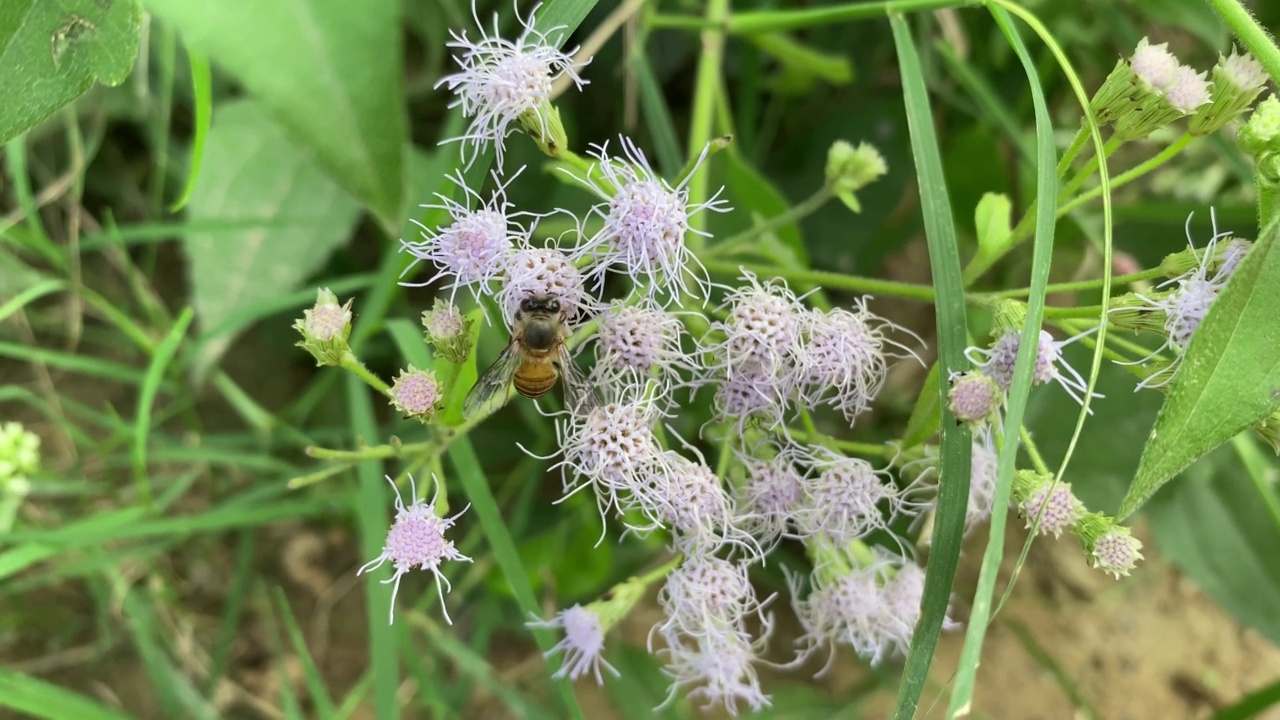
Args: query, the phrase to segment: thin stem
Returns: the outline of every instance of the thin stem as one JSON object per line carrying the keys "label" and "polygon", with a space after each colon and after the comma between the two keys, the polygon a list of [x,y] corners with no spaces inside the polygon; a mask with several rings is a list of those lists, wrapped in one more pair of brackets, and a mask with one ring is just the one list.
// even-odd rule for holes
{"label": "thin stem", "polygon": [[[1146,175],[1158,168],[1170,160],[1187,147],[1194,138],[1189,133],[1183,135],[1176,141],[1148,160],[1118,176],[1111,182],[1111,189],[1114,190]],[[1059,217],[1071,212],[1088,202],[1101,197],[1102,193],[1102,187],[1095,187],[1083,193],[1060,207],[1057,212]]]}
{"label": "thin stem", "polygon": [[895,452],[893,448],[883,444],[874,444],[843,440],[820,432],[815,428],[807,429],[789,428],[788,433],[795,439],[813,443],[822,443],[846,452],[877,457],[889,457]]}
{"label": "thin stem", "polygon": [[780,214],[770,217],[762,223],[729,238],[711,247],[706,254],[708,258],[733,254],[743,246],[763,235],[774,232],[786,226],[797,222],[807,217],[825,205],[834,195],[830,186],[825,184],[808,198]]}
{"label": "thin stem", "polygon": [[[721,64],[725,40],[725,35],[719,26],[729,18],[729,0],[711,0],[707,3],[704,17],[710,26],[701,32],[701,54],[697,67],[688,144],[689,155],[700,152],[711,141],[717,99],[721,91]],[[690,207],[699,206],[707,200],[709,189],[709,173],[696,173],[688,178],[688,202]],[[705,229],[708,213],[700,213],[689,219],[690,229],[696,231]],[[689,235],[686,241],[695,253],[700,252],[705,240],[695,231]]]}
{"label": "thin stem", "polygon": [[1078,174],[1059,190],[1058,203],[1060,204],[1078,190],[1088,178],[1094,174],[1101,160],[1109,159],[1120,146],[1123,141],[1113,137],[1107,141],[1102,157],[1095,155],[1089,160]]}
{"label": "thin stem", "polygon": [[889,0],[882,2],[860,2],[837,6],[799,10],[777,10],[739,13],[727,19],[698,18],[686,16],[655,14],[649,26],[655,28],[703,30],[718,28],[733,34],[750,34],[800,29],[848,22],[855,20],[882,18],[891,13],[906,13],[980,5],[982,0]]}
{"label": "thin stem", "polygon": [[[1095,289],[1102,287],[1104,281],[1101,277],[1097,279],[1050,284],[1045,287],[1048,294]],[[1112,285],[1123,285],[1138,282],[1165,276],[1165,272],[1160,268],[1154,268],[1138,272],[1112,277]],[[985,301],[1009,298],[1023,297],[1029,295],[1030,288],[1018,288],[1009,290],[979,294],[978,297]]]}
{"label": "thin stem", "polygon": [[703,263],[709,272],[737,275],[743,269],[765,276],[775,276],[794,282],[819,286],[829,290],[834,289],[896,297],[930,303],[934,302],[934,290],[931,286],[859,277],[824,271],[793,269],[779,266],[753,263],[742,263],[708,260]]}
{"label": "thin stem", "polygon": [[1080,128],[1073,140],[1064,153],[1061,158],[1057,170],[1057,174],[1060,179],[1064,177],[1069,169],[1071,164],[1083,148],[1088,139],[1089,135],[1088,128],[1082,123]]}
{"label": "thin stem", "polygon": [[349,351],[344,354],[341,361],[340,366],[349,371],[361,379],[367,384],[384,396],[390,397],[390,388],[385,382],[370,371]]}
{"label": "thin stem", "polygon": [[406,455],[425,453],[434,447],[440,447],[442,443],[434,441],[405,444],[387,444],[367,447],[356,450],[342,450],[311,446],[307,447],[305,451],[308,456],[319,459],[337,460],[355,462],[378,459],[400,458]]}

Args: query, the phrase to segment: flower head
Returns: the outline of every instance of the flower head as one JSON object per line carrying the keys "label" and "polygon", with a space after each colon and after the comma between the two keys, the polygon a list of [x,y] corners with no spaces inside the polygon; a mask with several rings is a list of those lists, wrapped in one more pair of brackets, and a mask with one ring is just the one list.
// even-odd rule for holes
{"label": "flower head", "polygon": [[527,626],[560,630],[565,635],[547,654],[548,657],[557,652],[564,652],[564,661],[553,677],[560,678],[566,677],[575,681],[589,673],[594,676],[598,684],[603,684],[602,668],[607,670],[617,678],[620,674],[603,656],[605,632],[600,614],[591,608],[576,604],[569,608],[561,611],[552,620],[527,622]]}
{"label": "flower head", "polygon": [[1093,567],[1113,575],[1117,579],[1128,574],[1144,556],[1139,552],[1143,544],[1132,536],[1128,528],[1116,526],[1096,540],[1090,552]]}
{"label": "flower head", "polygon": [[31,432],[18,422],[5,422],[0,427],[0,485],[16,479],[26,480],[27,476],[34,474],[38,469],[40,458],[39,454],[40,442],[39,436]]}
{"label": "flower head", "polygon": [[413,287],[432,283],[441,278],[447,278],[451,302],[458,289],[467,286],[476,300],[488,291],[490,282],[501,277],[506,270],[518,243],[524,244],[532,231],[515,221],[518,214],[509,212],[512,206],[506,199],[505,188],[521,171],[517,171],[503,185],[493,173],[497,187],[486,201],[467,186],[460,172],[449,178],[465,192],[464,203],[437,192],[440,203],[421,206],[445,211],[452,220],[449,224],[436,229],[429,228],[415,220],[424,239],[419,242],[401,241],[401,249],[417,258],[406,273],[421,259],[431,262],[437,272],[422,283],[401,283]]}
{"label": "flower head", "polygon": [[796,517],[801,530],[808,535],[822,534],[838,545],[861,539],[874,530],[883,529],[897,516],[915,514],[919,508],[913,498],[914,486],[909,491],[897,489],[886,470],[877,470],[868,462],[859,458],[845,457],[827,451],[814,462],[818,474],[806,484],[805,510]]}
{"label": "flower head", "polygon": [[651,478],[653,496],[657,504],[656,520],[671,530],[675,547],[686,554],[713,552],[724,544],[736,545],[756,557],[763,557],[763,551],[751,536],[737,525],[732,501],[718,476],[699,458],[696,462],[671,451],[663,453],[664,460]]}
{"label": "flower head", "polygon": [[[654,172],[644,154],[631,139],[620,137],[624,157],[609,157],[606,145],[596,146],[591,154],[596,158],[600,180],[588,175],[583,182],[608,201],[592,210],[603,222],[601,229],[583,242],[574,255],[594,259],[592,273],[598,283],[602,282],[605,271],[615,267],[627,275],[650,298],[665,296],[669,302],[686,295],[707,299],[710,283],[704,270],[685,242],[689,233],[709,237],[708,233],[691,227],[689,219],[702,211],[727,212],[729,207],[715,195],[706,202],[690,206],[687,184],[698,164],[679,185],[673,186]],[[698,165],[708,152],[704,149]]]}
{"label": "flower head", "polygon": [[1211,71],[1212,84],[1211,88],[1212,102],[1210,106],[1199,110],[1190,122],[1189,129],[1192,134],[1201,135],[1210,133],[1225,126],[1246,111],[1266,86],[1268,75],[1257,60],[1248,54],[1237,54],[1234,47],[1230,56],[1220,56],[1218,64]]}
{"label": "flower head", "polygon": [[[1059,537],[1064,530],[1069,530],[1080,518],[1084,512],[1084,507],[1080,500],[1075,497],[1069,483],[1055,482],[1052,476],[1042,477],[1035,473],[1020,473],[1015,481],[1015,493],[1021,496],[1019,509],[1026,522],[1026,528],[1037,527],[1039,534]],[[1024,478],[1034,478],[1031,485],[1023,487]]]}
{"label": "flower head", "polygon": [[432,370],[418,370],[411,365],[400,373],[391,388],[391,404],[400,412],[406,416],[425,420],[430,418],[436,411],[442,399],[442,389]]}
{"label": "flower head", "polygon": [[669,456],[665,456],[652,430],[658,412],[651,401],[614,402],[593,406],[586,414],[574,415],[563,421],[560,430],[563,459],[559,465],[564,473],[564,490],[567,498],[586,487],[594,488],[602,519],[607,510],[612,509],[620,513],[636,506],[657,523],[659,495],[652,478],[662,475],[662,469]]}
{"label": "flower head", "polygon": [[919,614],[918,602],[913,609],[906,596],[910,587],[898,588],[899,596],[892,604],[886,596],[885,587],[895,563],[886,555],[877,553],[863,563],[851,563],[846,559],[824,559],[815,566],[810,576],[811,591],[802,599],[799,575],[787,574],[793,607],[806,633],[796,641],[801,661],[824,647],[830,651],[827,663],[817,676],[823,675],[831,666],[836,645],[845,644],[873,664],[878,664],[893,650],[903,650],[909,645],[915,624],[897,613]]}
{"label": "flower head", "polygon": [[1172,106],[1184,114],[1191,114],[1198,108],[1210,102],[1210,96],[1209,85],[1203,72],[1198,73],[1192,68],[1185,66],[1180,66],[1177,70],[1174,83],[1166,90],[1166,97]]}
{"label": "flower head", "polygon": [[[377,569],[390,560],[395,571],[393,576],[382,582],[394,584],[391,601],[390,621],[394,623],[394,607],[400,579],[404,574],[415,568],[429,571],[434,574],[442,609],[444,608],[443,585],[450,585],[438,568],[446,560],[471,562],[471,558],[464,556],[456,550],[453,541],[445,539],[445,533],[468,508],[449,518],[438,516],[435,505],[440,491],[440,483],[435,478],[436,490],[429,504],[418,498],[411,478],[411,503],[407,508],[393,480],[388,475],[387,479],[396,492],[396,517],[388,533],[385,545],[380,555],[359,569],[358,574]],[[444,619],[451,624],[446,610]]]}
{"label": "flower head", "polygon": [[594,337],[596,344],[596,360],[594,376],[602,385],[613,387],[622,384],[641,384],[652,377],[658,379],[660,395],[679,384],[682,371],[692,372],[693,368],[692,358],[682,349],[683,326],[678,317],[651,303],[631,305],[616,301],[598,316],[598,332]]}
{"label": "flower head", "polygon": [[485,145],[493,142],[498,167],[503,165],[503,140],[513,129],[513,123],[529,132],[539,144],[546,145],[554,138],[563,143],[564,132],[557,113],[551,104],[552,86],[557,78],[567,75],[579,88],[587,82],[576,73],[580,66],[571,58],[575,51],[563,52],[557,48],[564,38],[566,27],[559,26],[543,31],[535,29],[532,15],[519,19],[524,31],[514,42],[500,38],[495,14],[492,36],[486,35],[473,4],[473,18],[480,31],[480,40],[472,42],[465,32],[451,31],[452,39],[447,45],[462,52],[454,57],[459,66],[459,72],[442,77],[437,83],[457,95],[450,107],[461,106],[464,115],[472,120],[468,129],[458,140],[463,142],[463,155],[468,165]]}
{"label": "flower head", "polygon": [[949,407],[958,421],[968,423],[974,426],[988,425],[998,418],[1004,399],[1004,393],[999,384],[995,379],[979,371],[972,371],[957,374],[952,377],[948,398]]}
{"label": "flower head", "polygon": [[826,181],[832,192],[848,207],[856,213],[861,211],[861,206],[854,193],[883,176],[888,170],[886,162],[878,150],[871,144],[864,142],[855,147],[847,141],[837,140],[829,149],[825,172]]}
{"label": "flower head", "polygon": [[669,695],[663,706],[673,701],[680,689],[691,688],[687,696],[692,700],[703,700],[703,710],[719,705],[729,713],[736,715],[741,702],[754,711],[770,705],[769,698],[761,689],[757,672],[754,665],[767,646],[767,639],[773,625],[767,625],[760,637],[754,641],[744,629],[728,627],[697,636],[668,638],[668,645],[657,653],[666,659],[664,672],[673,680]]}
{"label": "flower head", "polygon": [[[1063,359],[1062,348],[1093,330],[1090,330],[1063,341],[1055,341],[1050,333],[1041,329],[1039,339],[1033,372],[1033,385],[1055,381],[1078,403],[1083,403],[1083,396],[1087,389],[1087,384],[1083,377]],[[1012,384],[1014,369],[1022,334],[1019,330],[1009,329],[1002,333],[995,341],[990,349],[966,348],[966,356],[985,374],[995,379],[1001,389],[1007,393]],[[1093,397],[1102,397],[1096,393]]]}
{"label": "flower head", "polygon": [[549,294],[557,299],[567,322],[572,324],[593,311],[592,301],[585,291],[581,274],[568,256],[555,247],[524,247],[515,251],[505,269],[503,285],[497,296],[509,328],[514,327],[515,317],[523,300],[534,294]]}
{"label": "flower head", "polygon": [[658,600],[668,620],[659,628],[666,636],[677,631],[687,635],[698,636],[727,627],[740,627],[749,614],[763,612],[748,578],[746,566],[740,562],[731,562],[706,553],[694,553],[686,558],[667,578]]}
{"label": "flower head", "polygon": [[738,490],[738,524],[767,546],[777,541],[787,533],[788,527],[803,510],[806,478],[797,465],[806,454],[798,446],[786,444],[769,459],[743,458],[747,474],[746,481]]}
{"label": "flower head", "polygon": [[903,329],[872,314],[866,307],[868,297],[857,301],[853,311],[837,308],[827,312],[812,310],[803,313],[802,328],[803,342],[797,351],[797,372],[800,398],[809,405],[828,403],[843,412],[850,422],[868,407],[883,385],[887,368],[886,356],[904,356],[894,350],[901,347],[901,353],[914,356],[908,349],[886,337],[888,328]]}
{"label": "flower head", "polygon": [[300,332],[304,339],[296,345],[307,350],[316,360],[319,366],[338,365],[349,351],[348,338],[351,330],[352,314],[351,310],[353,299],[340,305],[335,294],[325,287],[317,292],[317,300],[313,307],[304,311],[303,318],[294,323],[293,327]]}
{"label": "flower head", "polygon": [[471,326],[472,322],[463,315],[453,303],[444,302],[437,298],[432,310],[423,312],[422,323],[426,333],[426,337],[435,350],[436,354],[455,364],[464,362],[470,353],[472,347]]}
{"label": "flower head", "polygon": [[1134,74],[1151,88],[1166,91],[1178,81],[1178,71],[1181,66],[1177,59],[1168,49],[1168,43],[1152,45],[1145,36],[1139,42],[1130,60],[1129,64]]}

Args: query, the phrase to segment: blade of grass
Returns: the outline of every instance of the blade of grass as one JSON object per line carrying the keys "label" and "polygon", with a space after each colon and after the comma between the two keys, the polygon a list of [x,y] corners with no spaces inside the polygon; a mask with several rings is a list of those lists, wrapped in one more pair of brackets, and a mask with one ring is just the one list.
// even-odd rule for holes
{"label": "blade of grass", "polygon": [[180,195],[169,208],[170,212],[177,213],[188,203],[199,176],[206,140],[211,122],[212,108],[212,86],[210,66],[207,57],[202,53],[193,50],[190,46],[186,47],[192,82],[194,127],[188,174],[184,188]]}
{"label": "blade of grass", "polygon": [[219,623],[217,640],[214,646],[211,667],[204,689],[206,695],[210,697],[227,667],[232,642],[237,638],[246,598],[251,590],[251,585],[255,577],[254,561],[256,546],[256,527],[240,531],[238,536],[234,568],[231,578],[226,606]]}
{"label": "blade of grass", "polygon": [[296,655],[300,662],[304,681],[311,699],[315,716],[324,720],[330,720],[337,714],[337,709],[327,690],[326,683],[308,648],[306,641],[294,615],[283,589],[277,586],[274,594],[279,613],[283,619],[285,628]]}
{"label": "blade of grass", "polygon": [[4,320],[30,303],[39,298],[62,289],[65,285],[61,280],[46,280],[28,288],[0,306],[0,321]]}
{"label": "blade of grass", "polygon": [[[900,15],[889,16],[902,78],[905,107],[917,175],[936,297],[939,364],[939,379],[964,370],[969,365],[963,353],[968,338],[961,270],[956,232],[925,81],[907,21]],[[935,522],[919,621],[913,635],[897,696],[896,720],[910,720],[915,714],[948,608],[964,530],[971,464],[971,435],[965,426],[957,424],[946,404],[947,383],[940,381],[938,387],[943,408],[939,457],[940,481]]]}
{"label": "blade of grass", "polygon": [[489,691],[511,710],[513,717],[536,719],[554,717],[535,705],[509,685],[499,678],[486,658],[455,638],[451,631],[441,627],[427,616],[416,616],[413,621],[425,631],[430,645],[452,660],[458,671]]}
{"label": "blade of grass", "polygon": [[[369,645],[375,715],[378,720],[393,720],[399,717],[399,704],[396,693],[399,682],[395,628],[387,622],[387,614],[391,601],[391,587],[368,577],[361,583],[365,586],[366,618],[370,638]],[[381,551],[389,525],[385,483],[379,461],[367,461],[356,465],[359,482],[353,500],[358,516],[361,556],[365,558],[375,558]],[[353,441],[377,444],[378,434],[367,386],[356,376],[346,375],[345,384]]]}
{"label": "blade of grass", "polygon": [[0,706],[37,718],[52,720],[64,720],[71,717],[80,720],[130,720],[130,716],[100,704],[82,695],[27,675],[0,668]]}
{"label": "blade of grass", "polygon": [[[1096,122],[1088,108],[1088,100],[1060,50],[1036,19],[1024,10],[997,0],[991,11],[1027,73],[1036,120],[1037,192],[1036,225],[1029,297],[1022,337],[1038,337],[1044,310],[1044,301],[1052,255],[1053,232],[1056,224],[1053,217],[1057,191],[1056,170],[1057,157],[1052,124],[1034,60],[1028,52],[1009,13],[1013,12],[1030,25],[1050,48],[1068,76],[1087,115],[1086,121],[1100,156],[1102,143]],[[948,717],[967,714],[971,709],[982,645],[992,612],[992,598],[1002,559],[1007,513],[993,513],[990,522],[989,537],[949,706]],[[1021,429],[1038,343],[1022,342],[1020,346],[1004,422],[1005,433],[1000,453],[993,507],[1008,507]],[[1104,193],[1104,317],[1110,292],[1110,191]],[[1088,389],[1071,444],[1072,449],[1087,414],[1087,407],[1100,365],[1101,336]],[[1105,162],[1098,167],[1102,186],[1109,188]],[[1070,448],[1056,477],[1060,480],[1071,453]],[[1029,548],[1030,539],[1023,549],[1018,567],[1024,561]]]}
{"label": "blade of grass", "polygon": [[662,174],[668,178],[674,178],[684,165],[673,122],[659,83],[645,52],[646,35],[642,33],[634,44],[629,61],[636,75],[640,103]]}
{"label": "blade of grass", "polygon": [[[542,614],[531,588],[531,584],[516,547],[493,496],[486,476],[469,438],[464,436],[452,443],[447,451],[450,459],[490,544],[492,552],[516,600],[522,616],[527,619],[541,618]],[[582,719],[583,715],[568,681],[552,679],[552,683],[564,706],[574,718]],[[548,629],[532,629],[535,642],[543,653],[551,652],[557,641]],[[548,675],[554,674],[560,663],[547,658]]]}
{"label": "blade of grass", "polygon": [[[75,354],[6,342],[0,342],[0,356],[7,357],[30,363],[42,363],[48,366],[93,377],[117,381],[133,385],[140,385],[145,379],[145,374],[135,368],[79,353]],[[174,389],[171,383],[166,389]]]}
{"label": "blade of grass", "polygon": [[[33,192],[27,165],[27,138],[25,134],[8,141],[5,145],[7,164],[18,206],[23,215],[28,232],[22,235],[27,240],[26,244],[62,272],[68,272],[69,266],[66,256],[50,239],[42,223],[37,202]],[[0,232],[7,232],[7,228],[0,228]]]}
{"label": "blade of grass", "polygon": [[155,351],[143,382],[139,397],[138,411],[134,429],[134,441],[131,457],[136,486],[145,506],[151,507],[152,492],[147,473],[146,449],[150,433],[152,408],[161,383],[194,316],[192,308],[187,306]]}

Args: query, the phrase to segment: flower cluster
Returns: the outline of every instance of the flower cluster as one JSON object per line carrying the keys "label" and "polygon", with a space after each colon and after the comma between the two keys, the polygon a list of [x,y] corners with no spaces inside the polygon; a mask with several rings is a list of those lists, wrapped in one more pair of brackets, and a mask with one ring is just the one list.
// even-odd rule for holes
{"label": "flower cluster", "polygon": [[1094,96],[1091,104],[1100,124],[1113,124],[1116,137],[1121,140],[1141,139],[1180,118],[1190,116],[1189,131],[1197,135],[1209,134],[1225,126],[1245,112],[1265,87],[1267,76],[1259,63],[1248,55],[1239,55],[1233,50],[1231,56],[1222,56],[1212,71],[1212,81],[1206,79],[1206,74],[1180,63],[1164,43],[1153,45],[1144,36],[1128,62],[1121,60]]}

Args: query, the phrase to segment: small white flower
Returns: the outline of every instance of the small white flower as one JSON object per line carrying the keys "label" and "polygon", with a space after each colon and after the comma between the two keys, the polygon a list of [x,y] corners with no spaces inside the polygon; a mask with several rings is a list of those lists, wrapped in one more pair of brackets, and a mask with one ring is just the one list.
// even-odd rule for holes
{"label": "small white flower", "polygon": [[[882,588],[892,565],[884,556],[877,554],[869,563],[861,566],[851,565],[852,569],[838,568],[830,563],[818,564],[810,575],[811,591],[802,600],[800,575],[788,572],[787,579],[792,596],[793,608],[805,631],[804,635],[797,640],[798,662],[808,658],[821,649],[826,648],[830,651],[827,662],[815,677],[821,677],[831,668],[837,644],[846,644],[874,665],[883,660],[892,648],[902,644],[903,627],[889,616]],[[905,644],[909,644],[909,632]]]}
{"label": "small white flower", "polygon": [[659,464],[660,471],[654,473],[650,480],[657,505],[656,519],[672,531],[674,548],[687,554],[712,552],[724,545],[734,545],[741,548],[751,557],[763,558],[763,551],[755,540],[737,524],[732,501],[718,477],[699,457],[697,462],[687,459],[672,450],[664,453],[665,461]]}
{"label": "small white flower", "polygon": [[411,503],[407,508],[393,480],[388,475],[387,480],[396,492],[396,517],[388,533],[385,545],[380,555],[359,569],[357,575],[376,569],[390,560],[395,571],[394,575],[382,583],[394,583],[391,601],[390,622],[394,622],[395,601],[401,577],[414,568],[430,571],[435,576],[438,593],[446,621],[451,624],[444,602],[444,586],[451,585],[438,568],[446,560],[469,562],[473,560],[457,551],[452,540],[445,540],[445,533],[470,506],[453,516],[446,518],[437,515],[435,506],[440,490],[440,482],[435,480],[436,490],[429,504],[416,497],[416,488],[411,477]]}
{"label": "small white flower", "polygon": [[696,553],[689,556],[669,574],[658,600],[668,620],[657,628],[667,637],[677,631],[686,635],[699,636],[727,627],[741,627],[746,617],[754,612],[762,617],[763,607],[757,600],[749,580],[746,564],[721,559],[705,553]]}
{"label": "small white flower", "polygon": [[657,652],[665,660],[664,672],[672,679],[669,695],[659,709],[671,704],[680,690],[688,689],[689,700],[702,700],[704,711],[720,705],[731,715],[737,715],[741,702],[754,712],[770,704],[769,697],[763,693],[754,665],[767,647],[768,636],[772,630],[772,624],[767,624],[759,638],[753,641],[746,631],[739,628],[725,627],[716,632],[708,632],[696,637],[680,638],[668,638],[668,645]]}
{"label": "small white flower", "polygon": [[624,157],[609,157],[606,144],[594,147],[591,153],[598,161],[599,180],[590,173],[581,181],[608,201],[591,209],[603,222],[601,229],[583,242],[574,255],[594,259],[592,273],[599,285],[606,271],[612,268],[624,273],[650,298],[666,296],[667,301],[674,301],[684,294],[707,300],[710,286],[706,271],[686,245],[686,235],[690,232],[710,238],[708,233],[690,227],[689,218],[703,211],[726,212],[730,209],[718,193],[706,202],[690,206],[687,182],[706,156],[706,149],[684,181],[673,187],[654,172],[643,152],[629,138],[619,137]]}
{"label": "small white flower", "polygon": [[770,459],[743,458],[747,475],[745,483],[738,489],[738,524],[769,548],[788,533],[788,528],[804,509],[806,474],[797,466],[807,454],[795,445],[788,444],[780,448]]}
{"label": "small white flower", "polygon": [[587,414],[570,416],[558,426],[563,457],[559,465],[564,475],[564,490],[566,498],[587,487],[591,487],[595,492],[602,519],[609,509],[620,513],[631,507],[639,507],[656,521],[660,498],[651,478],[661,475],[669,457],[664,455],[651,428],[658,416],[652,402],[638,401],[629,403],[611,402],[593,407]]}
{"label": "small white flower", "polygon": [[681,374],[694,371],[693,359],[682,349],[683,325],[678,316],[648,302],[632,305],[617,300],[598,316],[598,332],[591,339],[595,344],[596,363],[591,377],[606,389],[602,394],[613,392],[626,392],[625,387],[639,386],[650,380],[657,380],[657,395],[670,399],[669,391],[681,384]]}
{"label": "small white flower", "polygon": [[886,470],[877,470],[868,462],[859,458],[843,457],[825,449],[815,462],[817,476],[807,481],[804,511],[797,515],[797,524],[806,535],[823,535],[840,546],[863,538],[873,531],[885,529],[896,517],[915,514],[921,506],[911,497],[917,486],[910,486],[909,490],[898,490]]}
{"label": "small white flower", "polygon": [[588,608],[576,604],[569,608],[561,611],[552,620],[527,622],[525,626],[561,630],[564,634],[563,638],[543,656],[549,657],[558,652],[564,652],[563,664],[555,674],[556,679],[566,677],[575,681],[590,673],[600,685],[604,684],[601,669],[607,669],[615,678],[621,675],[603,656],[604,644],[604,633],[599,614]]}
{"label": "small white flower", "polygon": [[[518,170],[504,184],[500,182],[487,200],[466,186],[460,172],[449,178],[465,192],[465,202],[460,202],[437,192],[440,204],[429,204],[421,207],[445,210],[451,218],[450,224],[433,230],[412,219],[421,229],[424,240],[420,242],[401,241],[401,249],[417,258],[404,272],[408,273],[420,260],[430,261],[435,267],[436,273],[423,283],[400,283],[409,287],[418,287],[432,283],[441,278],[448,278],[450,303],[459,288],[468,287],[476,300],[489,292],[489,283],[505,273],[517,245],[526,243],[532,230],[514,221],[520,213],[511,213],[512,204],[506,201],[505,186],[520,175]],[[474,210],[467,207],[473,203],[477,206]]]}
{"label": "small white flower", "polygon": [[1145,36],[1140,40],[1130,61],[1130,66],[1134,74],[1154,89],[1165,91],[1177,82],[1177,72],[1181,66],[1176,57],[1168,51],[1168,43],[1151,45]]}
{"label": "small white flower", "polygon": [[1117,580],[1122,576],[1128,576],[1139,560],[1144,559],[1141,553],[1142,543],[1133,536],[1127,527],[1115,526],[1098,538],[1090,552],[1093,567],[1113,575]]}
{"label": "small white flower", "polygon": [[569,257],[556,247],[522,247],[514,251],[505,267],[502,287],[497,295],[507,326],[513,328],[516,314],[522,301],[532,294],[549,294],[558,298],[565,319],[571,325],[594,312],[594,302],[585,291],[581,274]]}
{"label": "small white flower", "polygon": [[454,57],[461,71],[441,78],[435,87],[443,85],[458,96],[448,107],[461,106],[464,116],[471,119],[470,126],[458,140],[463,142],[463,156],[468,166],[485,144],[494,143],[497,167],[503,164],[503,139],[513,131],[512,123],[524,122],[540,126],[543,136],[547,136],[552,86],[558,77],[567,74],[580,89],[586,82],[576,72],[581,66],[575,64],[571,56],[577,51],[563,52],[557,48],[563,40],[565,26],[554,27],[544,32],[535,29],[532,10],[527,18],[518,18],[524,30],[514,42],[499,37],[498,16],[494,15],[493,36],[486,35],[473,2],[472,13],[481,38],[473,43],[464,32],[451,31],[452,40],[446,44],[462,52]]}

